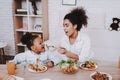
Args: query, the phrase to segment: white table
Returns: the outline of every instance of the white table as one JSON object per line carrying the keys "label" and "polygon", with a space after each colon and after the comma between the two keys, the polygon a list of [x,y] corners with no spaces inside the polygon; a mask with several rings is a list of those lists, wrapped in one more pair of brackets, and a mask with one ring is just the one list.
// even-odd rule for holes
{"label": "white table", "polygon": [[[117,66],[117,61],[116,63],[103,61],[99,61],[97,62],[98,64],[98,68],[94,71],[88,71],[80,69],[78,71],[76,74],[64,74],[60,71],[59,66],[56,66],[47,70],[46,72],[42,73],[34,73],[30,72],[26,69],[24,74],[23,67],[22,65],[18,65],[16,70],[16,74],[14,75],[21,77],[25,78],[23,79],[26,80],[40,80],[44,78],[48,78],[52,80],[90,80],[90,74],[96,71],[104,72],[109,73],[112,77],[113,79],[111,80],[120,80],[120,70]],[[0,72],[7,73],[7,70],[5,65],[0,65]]]}

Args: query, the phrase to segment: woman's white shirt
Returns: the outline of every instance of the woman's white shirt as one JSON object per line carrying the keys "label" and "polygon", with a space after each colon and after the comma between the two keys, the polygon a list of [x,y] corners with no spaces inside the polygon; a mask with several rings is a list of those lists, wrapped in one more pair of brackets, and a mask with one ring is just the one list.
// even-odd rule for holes
{"label": "woman's white shirt", "polygon": [[[69,51],[73,53],[78,55],[79,57],[79,62],[83,62],[89,59],[90,57],[91,59],[91,53],[90,49],[91,45],[90,39],[86,34],[79,32],[78,31],[78,35],[74,43],[72,44],[70,44],[69,39],[66,35],[61,41],[60,46],[65,48]],[[64,57],[63,55],[64,59],[68,59],[68,57],[64,55]]]}

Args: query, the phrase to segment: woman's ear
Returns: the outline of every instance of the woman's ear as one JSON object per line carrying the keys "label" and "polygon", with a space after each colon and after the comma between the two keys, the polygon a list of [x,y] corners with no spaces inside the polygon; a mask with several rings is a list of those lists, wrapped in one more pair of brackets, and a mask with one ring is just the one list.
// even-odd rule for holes
{"label": "woman's ear", "polygon": [[77,24],[75,24],[74,27],[74,29],[77,29]]}

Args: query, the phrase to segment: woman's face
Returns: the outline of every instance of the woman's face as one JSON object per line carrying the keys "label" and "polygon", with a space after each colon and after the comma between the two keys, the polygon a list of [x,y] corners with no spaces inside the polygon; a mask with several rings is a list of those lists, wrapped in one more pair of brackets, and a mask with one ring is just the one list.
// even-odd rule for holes
{"label": "woman's face", "polygon": [[33,45],[36,53],[44,52],[45,50],[43,40],[39,37],[37,37],[33,42],[34,45]]}
{"label": "woman's face", "polygon": [[71,36],[73,35],[75,31],[78,31],[76,30],[77,26],[72,24],[68,19],[65,19],[63,22],[63,26],[65,34],[70,37]]}

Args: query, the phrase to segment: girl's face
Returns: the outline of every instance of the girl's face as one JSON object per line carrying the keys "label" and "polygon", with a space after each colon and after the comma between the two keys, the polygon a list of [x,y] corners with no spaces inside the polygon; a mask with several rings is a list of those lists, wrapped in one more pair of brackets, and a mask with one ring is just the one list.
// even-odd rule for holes
{"label": "girl's face", "polygon": [[38,53],[39,55],[40,52],[44,52],[45,50],[43,41],[40,37],[36,37],[38,38],[34,39],[33,44],[33,48],[34,52]]}
{"label": "girl's face", "polygon": [[63,26],[65,34],[70,37],[71,36],[73,35],[75,31],[78,31],[76,30],[77,26],[78,25],[74,25],[67,19],[66,18],[63,22]]}

